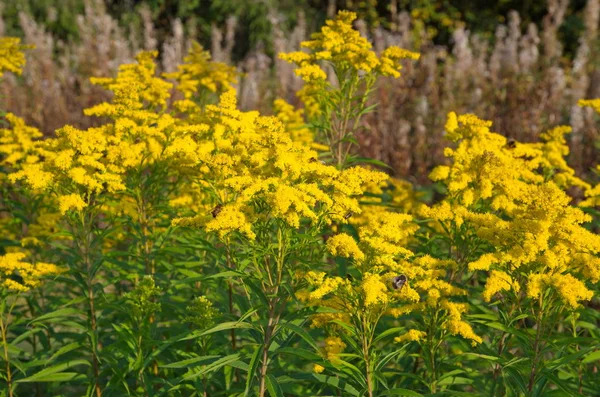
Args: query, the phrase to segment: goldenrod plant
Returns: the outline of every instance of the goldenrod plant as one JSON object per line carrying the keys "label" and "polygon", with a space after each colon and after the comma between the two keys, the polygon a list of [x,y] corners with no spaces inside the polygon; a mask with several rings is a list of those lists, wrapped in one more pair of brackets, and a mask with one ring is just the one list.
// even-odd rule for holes
{"label": "goldenrod plant", "polygon": [[[86,116],[97,118],[93,128],[64,125],[47,137],[16,114],[6,113],[0,133],[0,316],[2,396],[368,396],[495,396],[596,395],[599,340],[597,297],[600,274],[600,239],[589,210],[598,204],[597,184],[578,175],[569,164],[568,126],[556,126],[540,133],[537,142],[520,143],[492,131],[492,123],[474,115],[449,113],[445,128],[445,156],[429,174],[433,187],[416,186],[373,168],[381,163],[358,157],[354,149],[362,117],[376,106],[371,94],[379,78],[400,79],[401,62],[414,62],[420,55],[393,46],[376,53],[368,40],[354,28],[355,13],[342,11],[304,44],[305,52],[283,54],[306,83],[300,94],[305,106],[299,110],[281,98],[274,101],[272,115],[240,109],[235,87],[239,73],[227,64],[214,62],[200,44],[193,44],[183,64],[173,73],[158,75],[156,51],[142,51],[112,77],[93,78],[91,82],[110,92],[110,99],[85,109]],[[2,39],[1,69],[18,74],[25,62],[19,40]],[[582,101],[580,105],[597,107],[594,101]]]}
{"label": "goldenrod plant", "polygon": [[[356,162],[351,155],[352,146],[356,143],[356,133],[360,127],[360,119],[374,107],[367,102],[379,76],[400,77],[401,60],[406,59],[419,60],[419,54],[393,46],[388,47],[378,56],[373,50],[370,42],[352,27],[352,23],[357,17],[355,13],[347,11],[340,11],[336,19],[328,21],[321,31],[312,35],[312,39],[301,44],[308,52],[299,51],[280,55],[282,59],[297,65],[295,72],[305,82],[305,86],[298,94],[304,103],[313,126],[330,148],[328,158],[340,169]],[[332,70],[333,75],[328,75],[327,69]]]}

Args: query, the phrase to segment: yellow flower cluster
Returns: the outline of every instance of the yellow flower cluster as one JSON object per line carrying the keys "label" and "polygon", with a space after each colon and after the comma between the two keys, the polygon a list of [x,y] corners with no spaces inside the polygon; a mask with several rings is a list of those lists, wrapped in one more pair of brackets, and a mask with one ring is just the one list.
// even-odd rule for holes
{"label": "yellow flower cluster", "polygon": [[520,285],[513,280],[506,272],[496,270],[492,270],[489,275],[486,281],[485,289],[483,293],[483,297],[486,302],[491,301],[492,297],[499,293],[503,291],[513,291],[517,294],[520,290]]}
{"label": "yellow flower cluster", "polygon": [[357,18],[356,13],[342,10],[338,14],[336,20],[328,20],[321,31],[312,35],[312,40],[304,42],[300,45],[310,50],[310,53],[300,52],[295,52],[284,54],[280,54],[280,58],[299,66],[294,72],[308,83],[325,83],[328,74],[319,66],[318,61],[327,61],[334,65],[339,76],[351,70],[356,73],[360,71],[368,73],[374,73],[378,75],[399,77],[401,66],[400,61],[407,58],[415,60],[419,59],[419,54],[395,47],[389,47],[378,57],[372,49],[372,45],[352,27],[352,22]]}
{"label": "yellow flower cluster", "polygon": [[125,188],[122,181],[123,166],[118,155],[118,148],[104,133],[104,128],[92,128],[87,131],[82,131],[70,126],[66,126],[56,131],[56,139],[46,140],[40,150],[45,157],[43,162],[23,165],[21,170],[10,175],[12,181],[23,180],[34,189],[44,189],[57,188],[59,192],[69,193],[68,197],[71,204],[78,202],[78,205],[66,205],[66,197],[62,199],[60,206],[62,211],[72,207],[81,209],[84,200],[83,196],[87,197],[104,191],[115,192]]}
{"label": "yellow flower cluster", "polygon": [[[24,180],[34,189],[55,189],[59,195],[58,205],[62,214],[71,209],[81,211],[96,196],[103,193],[114,193],[125,190],[128,177],[134,172],[139,172],[149,165],[162,160],[169,171],[176,170],[179,163],[194,163],[197,159],[197,136],[209,129],[208,125],[193,123],[176,119],[167,112],[167,101],[170,97],[171,84],[155,76],[155,62],[156,52],[142,52],[136,57],[137,63],[129,65],[122,65],[116,78],[92,78],[93,82],[114,92],[112,100],[85,110],[87,115],[109,118],[113,121],[98,127],[80,130],[68,125],[56,131],[56,136],[43,142],[31,141],[40,135],[37,130],[25,126],[21,120],[9,114],[8,119],[13,125],[12,130],[0,130],[0,151],[8,156],[2,162],[23,162],[22,167],[9,176],[13,181]],[[127,200],[123,199],[121,203],[126,204]]]}
{"label": "yellow flower cluster", "polygon": [[576,278],[570,274],[538,274],[534,273],[529,275],[527,287],[527,295],[533,298],[537,298],[541,296],[546,288],[550,288],[556,291],[559,296],[570,308],[575,309],[579,306],[579,302],[583,300],[590,300],[593,296],[593,292],[588,290],[584,282]]}
{"label": "yellow flower cluster", "polygon": [[360,249],[356,241],[353,237],[345,233],[341,233],[334,236],[328,239],[327,243],[327,247],[329,251],[332,255],[339,256],[347,258],[352,258],[358,263],[362,262],[365,257],[364,253]]}
{"label": "yellow flower cluster", "polygon": [[[521,276],[522,272],[539,275],[539,280],[553,280],[539,285],[554,285],[563,301],[573,308],[575,301],[589,299],[592,295],[583,282],[570,284],[573,288],[568,298],[560,287],[568,280],[599,282],[600,262],[596,256],[600,251],[600,237],[581,225],[592,219],[576,207],[570,206],[570,198],[563,189],[572,186],[588,187],[578,179],[564,161],[564,156],[568,153],[563,136],[569,129],[565,127],[556,128],[542,135],[544,142],[537,144],[508,143],[504,137],[489,131],[490,123],[469,115],[457,116],[450,113],[447,124],[448,139],[459,142],[457,149],[446,149],[446,155],[453,160],[451,165],[438,167],[430,174],[433,180],[445,182],[449,196],[442,202],[421,212],[425,215],[451,228],[465,226],[473,228],[475,234],[490,251],[467,263],[469,271],[491,270],[483,296],[488,302],[497,292],[526,290],[529,297],[537,297],[539,288],[530,287],[531,278]],[[551,181],[544,176],[554,173]]]}
{"label": "yellow flower cluster", "polygon": [[313,150],[324,151],[329,148],[326,146],[315,142],[313,132],[306,124],[304,117],[304,110],[295,108],[284,100],[282,99],[275,100],[273,105],[274,113],[279,120],[283,123],[285,128],[288,132],[292,141],[309,145]]}
{"label": "yellow flower cluster", "polygon": [[[491,209],[511,211],[516,208],[515,199],[530,184],[539,184],[545,181],[545,174],[553,174],[553,181],[561,187],[577,186],[587,188],[587,184],[574,176],[574,171],[564,162],[564,156],[569,152],[563,135],[570,131],[570,127],[558,127],[542,135],[543,143],[523,144],[508,140],[504,137],[490,131],[491,122],[482,120],[471,114],[457,116],[453,112],[449,114],[446,126],[447,138],[452,141],[461,141],[456,149],[446,148],[445,155],[453,160],[452,166],[440,166],[435,168],[429,176],[434,181],[441,181],[446,184],[449,194],[467,208],[481,200],[491,199]],[[539,172],[540,167],[543,172]]]}
{"label": "yellow flower cluster", "polygon": [[114,96],[111,103],[106,102],[85,110],[84,113],[89,116],[107,117],[115,119],[123,117],[137,121],[143,121],[152,122],[157,120],[155,111],[165,109],[170,94],[171,84],[155,76],[155,65],[154,60],[159,53],[156,51],[140,52],[136,57],[137,64],[127,64],[119,66],[119,72],[116,78],[101,78],[91,77],[91,82],[113,92]]}
{"label": "yellow flower cluster", "polygon": [[184,63],[178,66],[177,72],[163,74],[166,78],[176,80],[178,84],[177,89],[183,93],[186,99],[190,99],[195,96],[201,93],[201,88],[213,93],[220,93],[231,90],[237,82],[239,74],[235,68],[224,63],[212,61],[210,53],[204,50],[202,46],[197,42],[193,42],[188,54],[184,59]]}
{"label": "yellow flower cluster", "polygon": [[41,279],[45,276],[58,274],[63,270],[53,264],[39,262],[34,264],[23,261],[27,256],[23,253],[16,252],[0,256],[0,284],[5,290],[16,292],[25,292],[40,285]]}
{"label": "yellow flower cluster", "polygon": [[0,37],[0,78],[6,70],[7,71],[20,75],[25,64],[26,60],[23,51],[34,47],[30,45],[21,45],[21,38],[7,37]]}
{"label": "yellow flower cluster", "polygon": [[6,165],[13,169],[19,168],[19,163],[32,164],[37,163],[41,157],[38,149],[40,144],[39,138],[43,135],[37,128],[33,127],[27,126],[24,120],[11,113],[6,113],[5,117],[11,128],[0,128],[0,165]]}
{"label": "yellow flower cluster", "polygon": [[[594,186],[589,188],[585,193],[586,199],[581,202],[579,206],[586,207],[600,207],[600,182]],[[600,165],[598,165],[595,170],[598,175],[600,175]]]}
{"label": "yellow flower cluster", "polygon": [[346,345],[340,337],[335,336],[331,336],[325,339],[324,354],[326,359],[334,362],[338,359],[339,355],[344,349]]}
{"label": "yellow flower cluster", "polygon": [[[454,261],[436,259],[430,256],[417,256],[411,251],[406,246],[418,228],[411,215],[391,212],[382,212],[375,216],[365,217],[365,223],[358,230],[359,239],[358,243],[350,234],[340,233],[328,239],[327,248],[332,255],[350,259],[362,275],[355,281],[334,276],[329,277],[323,272],[307,272],[304,277],[309,287],[309,293],[299,295],[305,301],[334,309],[334,313],[321,313],[313,317],[313,326],[328,327],[330,322],[340,321],[351,322],[358,313],[362,313],[369,318],[374,319],[386,314],[396,317],[415,311],[433,315],[437,312],[445,315],[446,320],[442,325],[450,334],[462,336],[476,343],[481,343],[481,338],[475,334],[469,324],[462,319],[467,307],[451,301],[452,297],[465,295],[466,291],[453,285],[445,280],[448,270],[457,267]],[[420,339],[410,339],[414,333],[404,338],[399,336],[399,341]]]}
{"label": "yellow flower cluster", "polygon": [[578,102],[578,106],[585,107],[590,107],[596,111],[598,113],[600,113],[600,98],[596,98],[598,99],[590,99],[586,100],[581,98]]}
{"label": "yellow flower cluster", "polygon": [[[215,198],[214,206],[219,205],[219,210],[200,214],[191,218],[174,220],[174,224],[202,227],[220,232],[222,236],[236,230],[253,239],[252,225],[265,219],[265,215],[283,221],[292,228],[299,228],[303,222],[346,222],[345,216],[349,211],[360,212],[358,198],[367,184],[385,180],[385,174],[358,167],[342,170],[316,161],[317,153],[304,144],[293,141],[278,118],[260,116],[257,111],[243,112],[237,109],[235,92],[230,91],[223,94],[218,105],[207,105],[206,110],[206,123],[211,126],[198,137],[199,143],[192,152],[194,157],[189,167],[197,179],[198,184],[206,187],[207,194]],[[255,203],[263,203],[267,206],[261,209]]]}
{"label": "yellow flower cluster", "polygon": [[61,214],[65,214],[68,210],[74,209],[80,211],[87,206],[87,203],[82,199],[80,195],[76,194],[70,194],[68,195],[63,195],[58,198],[59,204],[59,209]]}
{"label": "yellow flower cluster", "polygon": [[427,334],[425,332],[413,329],[410,330],[404,334],[395,338],[394,341],[397,343],[402,343],[406,342],[417,341],[417,342],[425,339]]}
{"label": "yellow flower cluster", "polygon": [[[588,190],[587,189],[585,193],[586,199],[580,203],[581,206],[586,207],[600,207],[600,183],[599,183],[593,187],[590,186]],[[597,99],[579,100],[578,105],[584,107],[590,107],[600,115],[600,98]],[[600,176],[600,163],[596,168],[596,173]]]}

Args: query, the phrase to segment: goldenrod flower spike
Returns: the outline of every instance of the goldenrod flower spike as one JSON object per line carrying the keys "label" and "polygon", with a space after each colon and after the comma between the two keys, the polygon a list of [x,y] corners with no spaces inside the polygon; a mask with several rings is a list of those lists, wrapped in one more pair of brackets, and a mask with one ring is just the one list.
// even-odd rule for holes
{"label": "goldenrod flower spike", "polygon": [[40,285],[42,277],[59,274],[64,270],[55,265],[43,262],[31,263],[24,261],[26,254],[18,252],[16,253],[11,253],[0,256],[0,286],[10,292],[25,292]]}
{"label": "goldenrod flower spike", "polygon": [[7,71],[20,75],[26,62],[25,56],[23,52],[24,50],[34,48],[32,45],[23,45],[20,38],[8,37],[0,37],[0,78],[6,70]]}

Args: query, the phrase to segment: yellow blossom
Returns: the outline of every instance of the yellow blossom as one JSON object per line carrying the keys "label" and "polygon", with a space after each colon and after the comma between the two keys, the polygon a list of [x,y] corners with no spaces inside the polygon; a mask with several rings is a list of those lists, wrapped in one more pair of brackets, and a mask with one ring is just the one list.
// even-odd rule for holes
{"label": "yellow blossom", "polygon": [[469,324],[464,321],[458,320],[450,320],[445,323],[444,328],[447,329],[450,334],[455,335],[459,335],[466,339],[471,340],[473,345],[482,343],[482,338],[474,333],[473,329]]}
{"label": "yellow blossom", "polygon": [[33,48],[33,46],[21,45],[21,38],[9,37],[0,37],[0,78],[5,71],[13,72],[20,75],[25,64],[25,57],[22,50]]}
{"label": "yellow blossom", "polygon": [[224,63],[212,61],[210,53],[204,50],[202,46],[197,42],[193,42],[188,54],[184,59],[184,63],[178,66],[177,72],[164,74],[165,78],[177,80],[178,84],[177,89],[182,92],[187,99],[191,98],[196,95],[201,94],[202,88],[212,93],[219,93],[231,90],[233,86],[237,81],[239,74],[235,68]]}
{"label": "yellow blossom", "polygon": [[340,233],[328,239],[327,243],[327,247],[329,251],[332,255],[335,255],[348,258],[352,258],[359,262],[363,261],[365,256],[363,252],[359,248],[357,243],[355,239],[349,235],[344,233]]}
{"label": "yellow blossom", "polygon": [[375,274],[367,273],[364,275],[364,279],[361,286],[364,294],[365,306],[369,306],[379,304],[383,304],[388,302],[388,294],[387,296],[388,289],[386,285],[381,280],[381,276]]}
{"label": "yellow blossom", "polygon": [[0,286],[10,291],[19,292],[25,292],[32,288],[39,286],[41,278],[50,275],[54,275],[59,273],[63,270],[52,264],[40,262],[36,263],[31,263],[23,261],[26,257],[26,254],[19,252],[6,254],[0,257]]}
{"label": "yellow blossom", "polygon": [[335,363],[338,358],[339,354],[343,351],[346,345],[340,337],[334,336],[330,336],[325,339],[324,353],[325,351],[325,358]]}
{"label": "yellow blossom", "polygon": [[484,288],[483,297],[485,301],[489,302],[494,295],[499,292],[503,291],[507,291],[514,290],[514,292],[519,292],[520,288],[519,284],[514,282],[510,276],[506,272],[494,270],[492,270],[486,281],[485,290]]}
{"label": "yellow blossom", "polygon": [[404,334],[400,336],[393,338],[396,343],[410,342],[415,341],[417,342],[425,339],[427,335],[425,332],[419,330],[411,329]]}
{"label": "yellow blossom", "polygon": [[87,207],[87,203],[83,200],[81,196],[77,194],[70,194],[68,195],[63,195],[58,198],[59,204],[59,209],[61,214],[65,214],[68,210],[74,209],[77,211],[83,210],[83,208]]}

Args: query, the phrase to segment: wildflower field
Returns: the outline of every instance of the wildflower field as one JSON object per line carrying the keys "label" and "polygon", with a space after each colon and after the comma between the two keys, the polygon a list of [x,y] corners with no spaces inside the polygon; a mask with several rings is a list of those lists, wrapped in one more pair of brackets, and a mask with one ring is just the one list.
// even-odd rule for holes
{"label": "wildflower field", "polygon": [[[303,81],[299,109],[282,99],[273,101],[273,114],[241,110],[235,87],[241,77],[235,67],[214,60],[197,42],[174,72],[157,73],[157,51],[140,51],[133,62],[120,65],[116,77],[93,77],[90,82],[109,93],[107,101],[86,107],[84,116],[102,121],[85,130],[66,124],[48,135],[29,125],[17,114],[3,111],[0,129],[0,396],[553,396],[600,396],[600,178],[592,172],[581,175],[571,168],[568,140],[572,127],[558,124],[537,132],[536,142],[521,142],[495,132],[492,123],[473,114],[449,113],[440,135],[445,147],[425,186],[390,177],[387,164],[358,154],[364,122],[378,108],[373,93],[383,84],[402,79],[402,68],[414,67],[421,54],[390,45],[378,52],[355,27],[356,13],[342,10],[297,51],[278,54]],[[14,37],[1,37],[0,74],[19,75],[32,48]],[[600,99],[582,98],[572,105],[600,112]]]}

